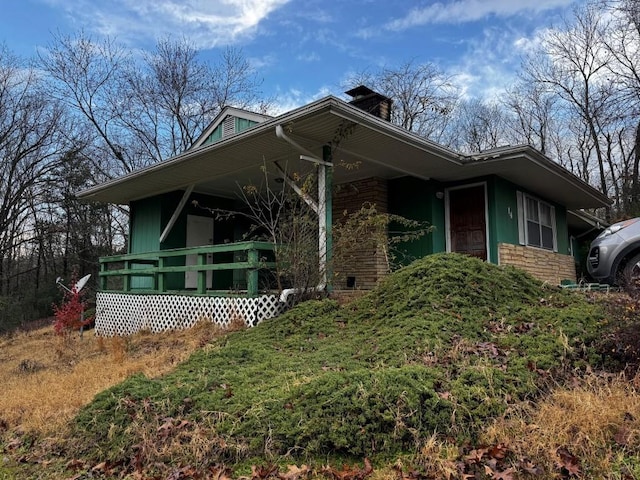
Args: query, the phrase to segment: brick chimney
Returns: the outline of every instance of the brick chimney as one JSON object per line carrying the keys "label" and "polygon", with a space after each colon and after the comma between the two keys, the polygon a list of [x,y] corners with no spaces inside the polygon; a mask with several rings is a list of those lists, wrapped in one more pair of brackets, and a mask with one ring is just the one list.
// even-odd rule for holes
{"label": "brick chimney", "polygon": [[390,121],[391,117],[391,109],[393,100],[383,95],[378,93],[363,85],[360,85],[344,93],[354,98],[349,103],[363,110],[387,121]]}

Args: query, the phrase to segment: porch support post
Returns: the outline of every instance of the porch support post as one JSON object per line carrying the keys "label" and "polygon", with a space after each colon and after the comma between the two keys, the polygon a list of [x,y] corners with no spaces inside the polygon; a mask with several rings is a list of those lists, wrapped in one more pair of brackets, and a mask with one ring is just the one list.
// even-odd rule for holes
{"label": "porch support post", "polygon": [[320,280],[322,284],[326,285],[327,292],[332,292],[332,183],[333,177],[332,166],[330,166],[332,160],[331,147],[326,144],[323,148],[323,160],[330,165],[322,163],[318,163],[318,210],[319,232],[319,266]]}
{"label": "porch support post", "polygon": [[127,272],[123,277],[123,291],[125,292],[129,292],[131,288],[130,286],[131,284],[131,279],[129,271],[130,271],[131,267],[131,262],[125,259],[124,264],[124,268]]}
{"label": "porch support post", "polygon": [[159,243],[164,242],[174,225],[183,209],[195,186],[194,184],[188,186],[183,195],[174,212],[169,220],[160,237]]}
{"label": "porch support post", "polygon": [[[207,283],[207,271],[203,270],[197,270],[197,289],[198,293],[202,294],[206,293]],[[197,256],[197,265],[202,266],[206,264],[206,254],[198,253]]]}
{"label": "porch support post", "polygon": [[166,265],[166,257],[159,257],[158,263],[158,267],[159,271],[157,275],[157,288],[158,292],[163,293],[166,291],[166,280],[165,273],[163,270]]}
{"label": "porch support post", "polygon": [[257,295],[258,291],[258,272],[259,263],[258,250],[254,248],[250,248],[247,253],[248,257],[247,258],[248,267],[247,271],[247,292],[248,296],[252,297]]}

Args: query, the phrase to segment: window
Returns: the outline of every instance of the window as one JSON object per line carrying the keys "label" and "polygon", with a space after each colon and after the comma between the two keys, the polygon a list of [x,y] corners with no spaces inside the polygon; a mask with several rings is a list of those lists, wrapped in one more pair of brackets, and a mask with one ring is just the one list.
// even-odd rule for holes
{"label": "window", "polygon": [[518,191],[519,234],[520,243],[556,251],[557,247],[556,242],[555,211],[554,207],[542,201]]}

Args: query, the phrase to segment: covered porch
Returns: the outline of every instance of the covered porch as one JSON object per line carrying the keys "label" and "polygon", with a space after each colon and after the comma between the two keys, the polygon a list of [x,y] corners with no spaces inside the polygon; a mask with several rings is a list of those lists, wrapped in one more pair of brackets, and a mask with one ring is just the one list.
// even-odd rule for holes
{"label": "covered porch", "polygon": [[[96,300],[96,334],[103,336],[123,336],[146,330],[154,332],[191,327],[201,320],[213,321],[222,326],[227,326],[235,321],[241,321],[249,326],[254,326],[263,320],[280,314],[287,306],[286,300],[281,300],[280,292],[269,289],[269,274],[275,268],[273,243],[249,241],[228,244],[164,250],[111,256],[100,258],[99,289]],[[233,281],[226,289],[215,289],[221,284],[212,282],[215,275],[223,275],[223,282]],[[170,277],[182,277],[181,288],[170,288]]]}
{"label": "covered porch", "polygon": [[[118,255],[100,258],[100,291],[114,293],[158,294],[173,294],[197,296],[240,296],[254,297],[259,294],[261,273],[267,273],[276,267],[274,259],[275,244],[267,242],[247,241],[220,245],[211,245]],[[213,281],[213,277],[223,273],[228,286],[222,289],[213,287],[222,285]],[[183,288],[170,288],[169,276],[182,277],[185,281],[177,283]],[[262,290],[269,291],[269,279],[263,276]]]}

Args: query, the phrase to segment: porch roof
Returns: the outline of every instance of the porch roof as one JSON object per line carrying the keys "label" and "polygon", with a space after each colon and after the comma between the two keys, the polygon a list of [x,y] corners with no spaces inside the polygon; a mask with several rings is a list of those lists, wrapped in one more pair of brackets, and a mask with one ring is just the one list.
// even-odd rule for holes
{"label": "porch roof", "polygon": [[607,197],[534,149],[528,146],[507,147],[472,156],[464,156],[363,111],[333,96],[327,97],[260,123],[242,132],[208,145],[191,149],[180,155],[79,192],[79,197],[88,200],[121,204],[194,185],[197,192],[235,198],[239,187],[262,177],[259,167],[277,162],[291,171],[299,171],[312,167],[300,159],[300,151],[276,135],[276,127],[281,126],[288,137],[318,157],[322,157],[322,147],[330,143],[333,147],[334,182],[338,184],[375,176],[389,179],[407,175],[446,182],[464,180],[486,175],[496,174],[541,196],[572,209],[602,207],[609,203]]}

